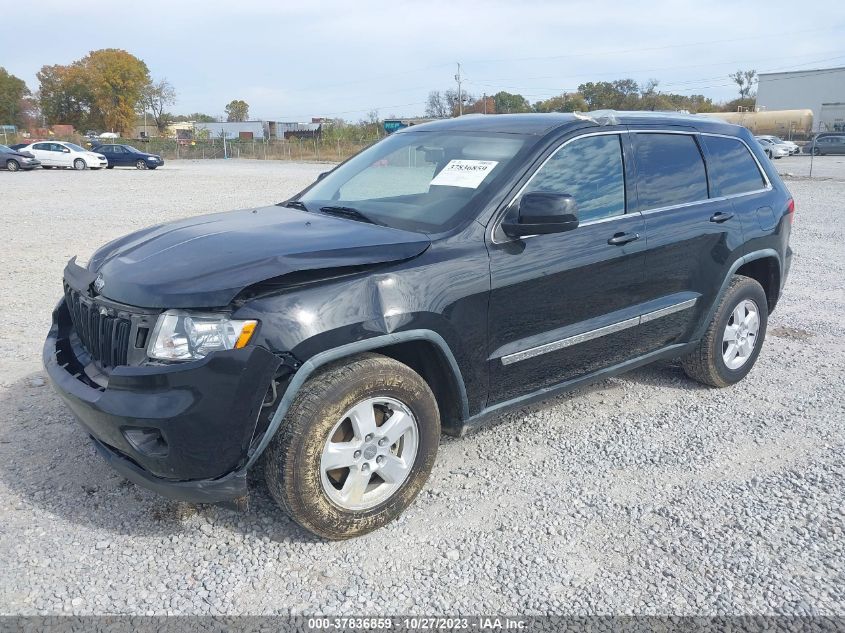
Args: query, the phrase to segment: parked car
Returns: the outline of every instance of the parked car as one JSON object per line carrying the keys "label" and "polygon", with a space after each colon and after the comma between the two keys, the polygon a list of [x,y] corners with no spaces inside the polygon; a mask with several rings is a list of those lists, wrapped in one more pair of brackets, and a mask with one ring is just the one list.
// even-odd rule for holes
{"label": "parked car", "polygon": [[95,146],[95,151],[105,156],[108,162],[108,169],[112,169],[116,166],[131,166],[141,170],[146,169],[155,169],[163,165],[164,161],[159,155],[143,152],[129,145],[111,144]]}
{"label": "parked car", "polygon": [[29,146],[32,143],[18,143],[20,144],[15,144],[10,146],[11,149],[15,151],[19,151]]}
{"label": "parked car", "polygon": [[789,155],[795,155],[801,153],[801,148],[797,144],[792,141],[783,140],[779,137],[771,135],[760,135],[755,138],[762,139],[766,139],[771,141],[776,144],[784,145],[789,151]]}
{"label": "parked car", "polygon": [[53,141],[46,141],[33,143],[23,148],[41,162],[43,168],[47,169],[56,168],[72,168],[77,170],[92,169],[99,169],[107,166],[106,158],[101,154],[87,150],[73,143]]}
{"label": "parked car", "polygon": [[784,145],[776,143],[768,138],[760,137],[755,137],[763,148],[765,154],[771,159],[779,159],[790,154],[789,149]]}
{"label": "parked car", "polygon": [[185,219],[140,230],[103,246],[84,264],[74,256],[65,267],[62,296],[42,353],[48,376],[109,464],[128,479],[174,499],[242,505],[247,495],[247,473],[261,459],[271,495],[300,525],[327,539],[343,539],[372,531],[398,516],[423,488],[434,463],[441,431],[460,436],[511,409],[661,359],[680,358],[687,376],[711,387],[727,387],[747,377],[762,349],[769,315],[778,303],[791,263],[792,196],[747,129],[699,117],[653,113],[615,113],[591,119],[564,114],[504,115],[443,120],[400,130],[348,160],[283,204]]}
{"label": "parked car", "polygon": [[31,154],[18,151],[4,145],[0,144],[0,169],[5,169],[9,171],[29,170],[39,167],[40,163],[37,159],[33,158]]}
{"label": "parked car", "polygon": [[816,155],[837,154],[845,154],[845,133],[840,134],[826,134],[817,136],[814,142],[806,147]]}

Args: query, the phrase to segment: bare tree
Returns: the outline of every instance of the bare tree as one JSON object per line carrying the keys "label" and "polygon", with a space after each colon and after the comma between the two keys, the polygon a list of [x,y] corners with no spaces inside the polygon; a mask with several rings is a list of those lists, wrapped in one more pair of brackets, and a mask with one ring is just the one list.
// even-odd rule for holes
{"label": "bare tree", "polygon": [[157,128],[160,133],[164,131],[173,118],[164,110],[169,106],[174,104],[176,100],[176,93],[174,88],[165,78],[157,82],[152,82],[145,86],[142,92],[141,101],[145,111],[149,111],[152,115]]}
{"label": "bare tree", "polygon": [[429,93],[426,105],[425,113],[427,117],[434,118],[447,118],[451,116],[451,112],[450,107],[441,91],[434,90]]}
{"label": "bare tree", "polygon": [[738,86],[740,98],[751,98],[756,95],[752,93],[753,86],[757,83],[757,75],[756,70],[752,69],[743,71],[739,70],[729,76]]}

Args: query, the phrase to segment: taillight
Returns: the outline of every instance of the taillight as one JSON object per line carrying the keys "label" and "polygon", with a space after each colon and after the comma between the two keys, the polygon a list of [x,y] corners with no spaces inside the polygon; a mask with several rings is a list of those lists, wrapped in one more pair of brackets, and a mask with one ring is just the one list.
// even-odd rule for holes
{"label": "taillight", "polygon": [[789,217],[790,223],[794,223],[795,207],[794,199],[790,199],[787,206],[787,213]]}

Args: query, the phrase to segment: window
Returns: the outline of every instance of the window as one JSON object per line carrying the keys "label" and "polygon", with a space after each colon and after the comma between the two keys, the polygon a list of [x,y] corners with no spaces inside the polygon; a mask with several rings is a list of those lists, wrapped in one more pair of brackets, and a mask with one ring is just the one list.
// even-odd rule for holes
{"label": "window", "polygon": [[50,144],[48,143],[37,143],[32,146],[34,150],[49,151],[50,151]]}
{"label": "window", "polygon": [[377,223],[413,231],[439,232],[451,229],[472,213],[476,201],[489,190],[496,191],[496,181],[502,178],[511,160],[520,163],[516,157],[530,139],[514,134],[463,132],[453,130],[424,132],[410,130],[395,133],[365,150],[331,172],[298,199],[308,211],[317,212],[326,207],[349,206]]}
{"label": "window", "polygon": [[727,195],[743,193],[760,190],[766,186],[766,182],[755,160],[745,145],[737,139],[713,136],[706,136],[705,141],[712,157],[709,163],[711,179],[717,190],[721,195]]}
{"label": "window", "polygon": [[695,138],[687,134],[638,133],[636,146],[638,177],[638,192],[640,207],[642,211],[705,200],[708,198],[707,178],[703,159]]}
{"label": "window", "polygon": [[580,223],[625,214],[625,184],[621,142],[618,134],[590,136],[576,139],[562,146],[531,179],[524,193],[541,191],[570,195],[576,200]]}

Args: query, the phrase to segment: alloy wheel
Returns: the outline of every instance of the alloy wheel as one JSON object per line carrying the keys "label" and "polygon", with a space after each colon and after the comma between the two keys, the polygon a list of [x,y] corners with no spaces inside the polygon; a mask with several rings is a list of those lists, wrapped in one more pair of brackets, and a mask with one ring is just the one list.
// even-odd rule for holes
{"label": "alloy wheel", "polygon": [[346,510],[365,510],[376,506],[390,498],[405,482],[413,467],[419,444],[419,433],[416,417],[406,405],[392,397],[373,397],[360,402],[347,411],[330,432],[321,456],[320,471],[323,490],[332,502]]}
{"label": "alloy wheel", "polygon": [[19,170],[20,168],[19,164],[14,160],[11,160],[7,161],[6,166],[8,170],[14,172]]}
{"label": "alloy wheel", "polygon": [[73,164],[75,170],[85,170],[87,166],[84,160],[82,159],[76,159]]}
{"label": "alloy wheel", "polygon": [[722,350],[723,360],[727,368],[731,370],[736,370],[742,367],[753,354],[760,325],[759,309],[756,303],[748,298],[738,304],[734,309],[725,328],[722,339]]}
{"label": "alloy wheel", "polygon": [[147,165],[145,161],[143,160],[138,160],[136,163],[136,168],[140,170],[144,170],[147,169]]}

